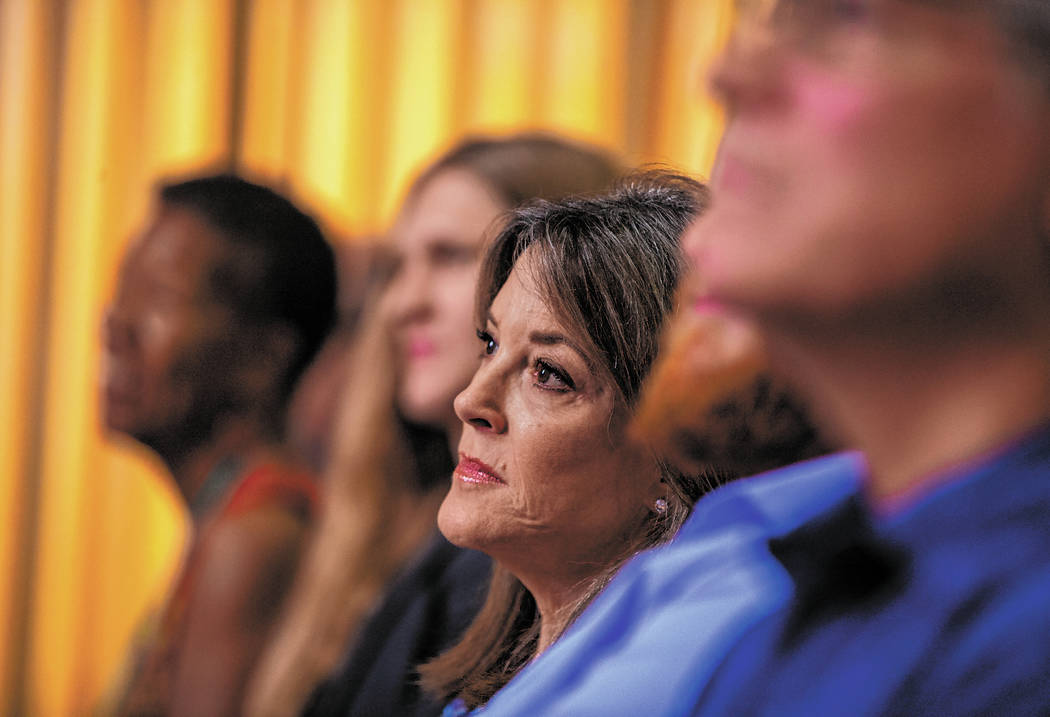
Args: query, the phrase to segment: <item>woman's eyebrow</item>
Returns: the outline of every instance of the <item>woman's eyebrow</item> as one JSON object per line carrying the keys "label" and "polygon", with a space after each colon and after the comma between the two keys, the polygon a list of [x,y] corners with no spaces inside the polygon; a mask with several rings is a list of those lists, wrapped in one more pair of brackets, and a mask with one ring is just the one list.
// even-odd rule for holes
{"label": "woman's eyebrow", "polygon": [[577,353],[585,362],[590,370],[594,371],[594,365],[591,359],[585,351],[577,344],[563,334],[557,332],[543,331],[533,331],[529,333],[529,340],[531,343],[548,346],[555,345],[565,345]]}
{"label": "woman's eyebrow", "polygon": [[532,331],[529,335],[530,342],[546,345],[566,344],[575,349],[576,348],[570,340],[562,334],[556,332]]}

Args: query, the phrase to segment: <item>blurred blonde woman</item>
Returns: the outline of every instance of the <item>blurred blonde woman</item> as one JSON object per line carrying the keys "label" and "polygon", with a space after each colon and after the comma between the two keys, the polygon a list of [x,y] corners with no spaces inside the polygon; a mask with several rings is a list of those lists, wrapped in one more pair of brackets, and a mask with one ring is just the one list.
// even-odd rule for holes
{"label": "blurred blonde woman", "polygon": [[468,384],[480,360],[473,318],[475,284],[483,242],[500,229],[502,215],[528,200],[598,192],[610,185],[622,171],[619,162],[601,152],[546,135],[529,134],[500,139],[472,139],[459,144],[423,171],[411,186],[390,234],[395,258],[389,280],[367,315],[348,365],[347,390],[337,428],[321,521],[283,620],[261,660],[246,701],[246,714],[269,717],[297,714],[440,714],[441,705],[428,699],[418,687],[415,667],[450,645],[472,619],[480,603],[490,570],[486,556],[452,547],[435,529],[436,511],[447,489],[462,426],[453,409],[453,398]]}

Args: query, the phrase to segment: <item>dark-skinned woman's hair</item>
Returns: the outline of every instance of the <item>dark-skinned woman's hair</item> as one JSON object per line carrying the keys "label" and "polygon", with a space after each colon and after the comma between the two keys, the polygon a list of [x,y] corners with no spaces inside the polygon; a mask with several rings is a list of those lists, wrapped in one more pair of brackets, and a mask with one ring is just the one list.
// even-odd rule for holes
{"label": "dark-skinned woman's hair", "polygon": [[281,396],[285,399],[306,367],[317,353],[335,322],[337,285],[335,255],[315,221],[286,198],[269,188],[229,173],[197,177],[160,186],[157,192],[162,203],[192,211],[217,230],[225,240],[229,251],[223,252],[211,278],[211,284],[217,299],[234,311],[241,322],[249,325],[279,323],[290,329],[297,339],[296,350],[281,384]]}

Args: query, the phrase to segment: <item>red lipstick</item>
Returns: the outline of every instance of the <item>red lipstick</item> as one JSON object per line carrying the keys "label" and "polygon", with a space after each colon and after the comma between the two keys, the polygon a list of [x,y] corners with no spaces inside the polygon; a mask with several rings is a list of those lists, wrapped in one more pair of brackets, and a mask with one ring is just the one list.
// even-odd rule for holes
{"label": "red lipstick", "polygon": [[460,454],[460,461],[454,471],[454,476],[465,483],[476,484],[499,485],[505,483],[494,469],[475,458]]}
{"label": "red lipstick", "polygon": [[436,353],[436,347],[434,342],[426,338],[418,336],[415,336],[408,339],[404,349],[407,356],[411,359],[425,359],[430,357]]}

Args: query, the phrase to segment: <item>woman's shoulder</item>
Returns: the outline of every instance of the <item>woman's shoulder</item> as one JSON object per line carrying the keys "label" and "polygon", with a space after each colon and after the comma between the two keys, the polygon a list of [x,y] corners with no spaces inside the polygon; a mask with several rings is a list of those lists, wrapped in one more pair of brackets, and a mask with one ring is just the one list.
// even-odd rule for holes
{"label": "woman's shoulder", "polygon": [[305,468],[293,462],[274,457],[250,464],[235,485],[222,511],[224,517],[241,515],[263,507],[279,508],[290,511],[308,520],[315,515],[320,501],[317,479]]}

